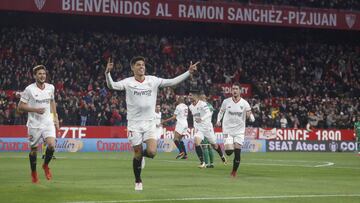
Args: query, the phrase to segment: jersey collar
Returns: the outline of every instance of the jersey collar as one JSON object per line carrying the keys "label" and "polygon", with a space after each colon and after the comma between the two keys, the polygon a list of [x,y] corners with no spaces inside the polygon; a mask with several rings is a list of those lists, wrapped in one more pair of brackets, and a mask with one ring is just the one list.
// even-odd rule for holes
{"label": "jersey collar", "polygon": [[44,82],[43,88],[39,87],[37,83],[35,81],[35,85],[38,89],[43,90],[45,89],[46,84]]}
{"label": "jersey collar", "polygon": [[146,77],[145,76],[143,80],[139,80],[134,77],[134,78],[137,82],[142,83],[145,81]]}
{"label": "jersey collar", "polygon": [[233,96],[232,99],[234,103],[238,103],[241,99],[241,96],[238,101],[235,100]]}

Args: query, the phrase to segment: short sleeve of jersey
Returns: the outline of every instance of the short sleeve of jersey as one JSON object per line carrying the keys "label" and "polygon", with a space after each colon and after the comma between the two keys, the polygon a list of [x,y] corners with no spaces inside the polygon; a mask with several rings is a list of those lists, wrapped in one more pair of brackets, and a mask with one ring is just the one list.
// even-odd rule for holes
{"label": "short sleeve of jersey", "polygon": [[251,108],[248,102],[246,100],[245,102],[245,111],[251,111]]}
{"label": "short sleeve of jersey", "polygon": [[20,101],[24,103],[28,103],[30,98],[30,93],[31,95],[29,88],[26,88],[21,94],[21,96]]}
{"label": "short sleeve of jersey", "polygon": [[203,112],[211,112],[211,111],[208,104],[206,102],[202,102],[201,104],[201,108]]}
{"label": "short sleeve of jersey", "polygon": [[176,108],[174,112],[174,116],[175,114],[176,116],[179,115],[180,111],[179,105],[177,106],[176,107]]}
{"label": "short sleeve of jersey", "polygon": [[209,103],[207,101],[207,105],[210,111],[213,112],[214,112],[214,110],[213,106]]}
{"label": "short sleeve of jersey", "polygon": [[225,113],[227,102],[228,101],[226,98],[222,103],[220,110],[224,111]]}

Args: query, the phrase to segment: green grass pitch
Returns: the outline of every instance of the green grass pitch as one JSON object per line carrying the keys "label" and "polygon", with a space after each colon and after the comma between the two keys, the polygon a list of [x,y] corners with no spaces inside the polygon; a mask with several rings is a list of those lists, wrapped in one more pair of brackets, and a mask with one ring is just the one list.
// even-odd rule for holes
{"label": "green grass pitch", "polygon": [[107,203],[124,202],[264,202],[296,202],[360,203],[360,156],[350,153],[242,153],[242,160],[237,179],[230,178],[233,157],[229,157],[229,164],[224,166],[216,155],[215,169],[197,169],[198,161],[195,154],[190,154],[188,160],[175,160],[175,153],[159,153],[154,160],[147,159],[145,168],[142,173],[144,190],[140,192],[134,192],[134,181],[132,169],[132,154],[128,152],[90,153],[56,153],[57,159],[51,162],[50,167],[53,173],[53,181],[46,181],[41,166],[42,161],[38,154],[38,171],[40,179],[40,184],[31,184],[28,153],[10,153],[0,152],[0,202],[5,203],[17,202],[22,203],[64,203],[75,202],[94,203],[103,202]]}

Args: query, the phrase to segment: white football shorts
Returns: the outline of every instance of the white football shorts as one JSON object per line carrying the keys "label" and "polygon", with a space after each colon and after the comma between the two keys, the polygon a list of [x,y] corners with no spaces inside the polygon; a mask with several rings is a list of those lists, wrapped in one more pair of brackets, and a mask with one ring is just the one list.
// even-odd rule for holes
{"label": "white football shorts", "polygon": [[149,139],[152,139],[157,140],[156,129],[156,125],[155,120],[139,120],[141,121],[135,120],[128,120],[128,139],[131,145],[134,146],[140,145],[144,142]]}
{"label": "white football shorts", "polygon": [[49,137],[57,138],[56,137],[56,133],[55,126],[53,125],[51,125],[44,128],[28,128],[29,143],[31,148],[36,147],[38,144],[41,138],[45,139],[44,140]]}

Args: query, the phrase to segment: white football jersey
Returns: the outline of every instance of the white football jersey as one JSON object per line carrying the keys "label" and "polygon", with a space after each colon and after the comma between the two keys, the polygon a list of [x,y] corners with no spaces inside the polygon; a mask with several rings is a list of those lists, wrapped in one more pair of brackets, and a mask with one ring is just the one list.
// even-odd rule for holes
{"label": "white football jersey", "polygon": [[187,118],[188,116],[188,110],[189,110],[188,106],[183,103],[181,103],[177,105],[175,111],[174,110],[174,115],[176,115],[177,124],[179,124],[183,126],[188,126]]}
{"label": "white football jersey", "polygon": [[245,132],[246,118],[246,112],[251,111],[251,108],[248,102],[242,98],[237,102],[234,102],[233,98],[231,97],[226,99],[222,102],[222,103],[218,118],[217,120],[219,121],[221,120],[221,116],[224,115],[222,125],[222,129],[224,134],[244,134]]}
{"label": "white football jersey", "polygon": [[[206,102],[199,100],[196,105],[191,104],[189,107],[190,110],[193,116],[194,126],[194,128],[200,131],[206,131],[213,128],[213,126],[211,122],[212,115],[212,111],[210,110],[209,106]],[[196,118],[200,118],[202,121],[199,123],[198,124],[195,120]]]}
{"label": "white football jersey", "polygon": [[44,108],[45,110],[44,114],[40,114],[33,112],[28,112],[28,114],[27,127],[32,128],[44,128],[50,125],[54,125],[53,119],[51,115],[50,108],[50,101],[54,99],[54,93],[55,89],[53,85],[51,84],[45,83],[45,88],[41,89],[37,87],[36,83],[33,83],[26,87],[24,91],[21,95],[20,101],[29,105],[29,107],[36,108]]}
{"label": "white football jersey", "polygon": [[155,113],[156,102],[158,89],[163,79],[153,76],[145,76],[145,81],[138,81],[133,77],[126,78],[120,81],[114,83],[114,87],[120,90],[126,90],[127,115],[127,120],[154,120],[155,116],[154,111]]}
{"label": "white football jersey", "polygon": [[155,111],[155,122],[157,126],[161,124],[161,120],[162,114],[161,112],[157,113]]}
{"label": "white football jersey", "polygon": [[136,121],[139,120],[143,121],[146,120],[154,120],[155,107],[157,96],[157,92],[159,87],[166,87],[176,85],[183,81],[190,76],[189,70],[184,73],[176,77],[177,78],[167,79],[160,78],[153,76],[145,76],[144,81],[137,81],[134,77],[130,77],[117,82],[114,82],[111,77],[110,73],[106,73],[106,81],[109,88],[117,90],[126,90],[127,114],[127,119]]}

